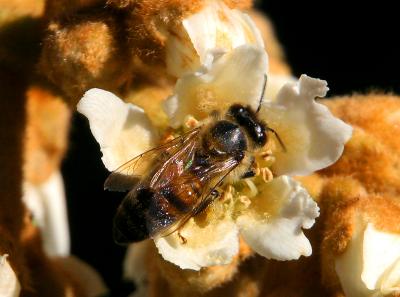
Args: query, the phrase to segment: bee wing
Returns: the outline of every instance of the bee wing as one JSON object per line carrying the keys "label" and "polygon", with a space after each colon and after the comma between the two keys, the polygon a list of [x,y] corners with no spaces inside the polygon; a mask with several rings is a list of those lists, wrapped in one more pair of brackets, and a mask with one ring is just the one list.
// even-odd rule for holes
{"label": "bee wing", "polygon": [[192,141],[197,136],[202,127],[198,127],[158,147],[149,150],[135,157],[121,166],[110,174],[104,184],[104,189],[115,191],[128,191],[134,188],[141,179],[143,175],[147,174],[152,170],[152,166],[163,164],[178,152],[188,143]]}
{"label": "bee wing", "polygon": [[[164,226],[161,224],[157,224],[158,228],[149,231],[149,233],[152,237],[167,236],[174,232],[183,226],[190,218],[195,216],[207,208],[207,206],[213,202],[217,197],[212,193],[216,188],[223,183],[224,179],[239,165],[239,161],[233,158],[228,158],[230,159],[215,163],[197,175],[195,179],[209,179],[209,182],[202,187],[197,203],[193,205],[191,209],[177,217],[173,223],[169,222]],[[187,178],[184,182],[188,183],[193,181]]]}

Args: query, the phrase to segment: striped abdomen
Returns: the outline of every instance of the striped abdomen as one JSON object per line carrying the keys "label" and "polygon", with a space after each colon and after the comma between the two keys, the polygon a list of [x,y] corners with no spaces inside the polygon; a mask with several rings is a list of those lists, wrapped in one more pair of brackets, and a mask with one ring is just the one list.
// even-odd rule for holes
{"label": "striped abdomen", "polygon": [[196,178],[194,174],[189,172],[176,178],[170,183],[160,189],[142,188],[138,188],[134,194],[126,196],[118,209],[114,221],[114,240],[118,243],[126,243],[139,241],[143,240],[176,222],[192,211],[201,197],[202,189],[205,185],[205,181]]}

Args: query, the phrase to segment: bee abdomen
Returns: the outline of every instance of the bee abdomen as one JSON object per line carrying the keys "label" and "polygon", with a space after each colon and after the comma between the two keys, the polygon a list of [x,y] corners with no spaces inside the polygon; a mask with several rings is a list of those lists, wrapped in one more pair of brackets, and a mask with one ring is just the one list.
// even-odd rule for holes
{"label": "bee abdomen", "polygon": [[170,188],[166,188],[162,190],[161,195],[162,195],[164,199],[166,199],[170,209],[173,212],[186,212],[189,210],[190,206],[185,200],[180,197],[181,195],[177,194],[175,190]]}
{"label": "bee abdomen", "polygon": [[167,188],[163,189],[162,195],[163,195],[175,212],[176,211],[182,213],[186,213],[192,210],[193,206],[195,205],[201,194],[201,182],[197,181],[187,182],[179,182],[179,181]]}
{"label": "bee abdomen", "polygon": [[126,197],[118,208],[114,219],[113,232],[114,241],[120,244],[125,244],[131,242],[137,242],[145,239],[149,237],[149,232],[147,224],[146,213],[154,196],[154,192],[148,188],[138,189],[135,197],[130,196]]}

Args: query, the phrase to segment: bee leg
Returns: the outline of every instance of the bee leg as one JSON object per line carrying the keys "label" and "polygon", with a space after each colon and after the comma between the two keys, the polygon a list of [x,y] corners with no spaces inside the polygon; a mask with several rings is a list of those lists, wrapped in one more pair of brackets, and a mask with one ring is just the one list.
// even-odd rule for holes
{"label": "bee leg", "polygon": [[253,168],[251,168],[247,170],[241,177],[241,179],[251,178],[252,177],[256,176],[256,170]]}
{"label": "bee leg", "polygon": [[187,239],[181,235],[180,230],[178,232],[178,237],[180,238],[181,242],[181,244],[186,244],[187,243]]}
{"label": "bee leg", "polygon": [[250,165],[247,170],[240,178],[243,179],[249,178],[253,177],[257,175],[256,169],[253,167],[256,165],[254,156],[253,158],[252,156]]}

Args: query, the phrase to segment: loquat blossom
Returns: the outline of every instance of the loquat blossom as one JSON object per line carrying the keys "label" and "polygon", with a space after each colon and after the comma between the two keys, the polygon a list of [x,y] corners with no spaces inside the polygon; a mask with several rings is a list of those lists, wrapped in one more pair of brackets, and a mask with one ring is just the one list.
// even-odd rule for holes
{"label": "loquat blossom", "polygon": [[[155,237],[154,241],[162,257],[184,269],[198,270],[204,267],[227,264],[238,252],[240,235],[253,250],[268,259],[289,260],[311,255],[313,249],[302,230],[311,228],[319,214],[319,208],[303,187],[290,176],[309,174],[332,164],[341,156],[345,142],[351,137],[352,128],[333,116],[327,108],[314,100],[318,97],[323,97],[328,90],[327,82],[302,75],[298,81],[286,83],[278,93],[276,98],[265,98],[258,116],[278,133],[287,150],[283,151],[276,139],[272,137],[263,152],[255,158],[263,174],[225,186],[221,199],[209,206],[210,210],[191,219],[178,231],[164,237]],[[190,123],[201,124],[213,110],[224,110],[235,102],[257,109],[263,89],[264,75],[267,71],[267,56],[263,48],[245,44],[237,47],[222,55],[214,54],[209,65],[201,66],[197,71],[185,74],[177,81],[173,95],[164,102],[165,111],[170,120],[170,126],[177,132],[190,128]],[[161,139],[152,125],[152,121],[140,107],[125,103],[112,93],[98,89],[90,89],[78,103],[78,110],[88,118],[91,130],[102,150],[104,166],[111,172],[138,154],[155,146]],[[187,239],[186,243],[182,242],[180,235]]]}

